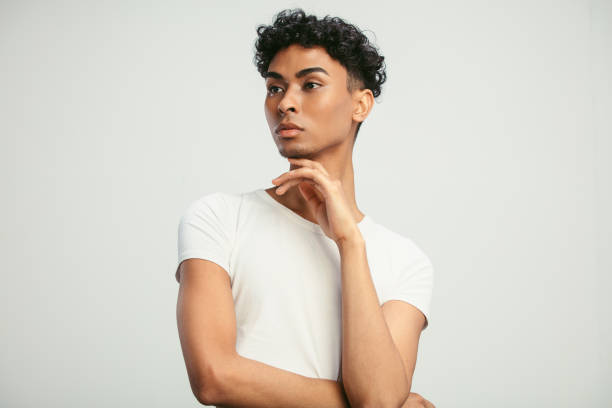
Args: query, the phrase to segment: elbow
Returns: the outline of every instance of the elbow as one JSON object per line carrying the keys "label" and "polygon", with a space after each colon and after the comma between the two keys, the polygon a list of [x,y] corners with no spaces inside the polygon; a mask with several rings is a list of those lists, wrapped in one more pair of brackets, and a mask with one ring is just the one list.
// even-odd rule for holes
{"label": "elbow", "polygon": [[387,403],[385,402],[376,401],[372,402],[368,402],[357,406],[363,408],[399,408],[403,405],[403,401],[401,405]]}
{"label": "elbow", "polygon": [[367,402],[365,404],[359,405],[365,408],[401,408],[404,404],[408,397],[407,395],[399,400],[390,401],[388,400],[378,400]]}
{"label": "elbow", "polygon": [[395,405],[389,405],[395,407],[400,408],[404,406],[404,404],[410,395],[411,385],[411,379],[408,379],[410,380],[406,383],[406,387],[399,401],[400,402],[395,403]]}
{"label": "elbow", "polygon": [[196,399],[203,405],[220,406],[224,406],[228,405],[227,396],[232,394],[232,388],[236,386],[239,378],[238,374],[240,359],[236,353],[226,354],[216,360],[207,366],[203,373],[200,385],[197,389]]}
{"label": "elbow", "polygon": [[398,399],[391,399],[391,396],[380,395],[375,398],[368,399],[354,405],[351,404],[351,406],[365,408],[401,408],[405,402],[408,397],[409,393],[402,396]]}
{"label": "elbow", "polygon": [[198,383],[200,384],[194,392],[197,400],[204,405],[219,405],[219,395],[221,395],[220,389],[221,389],[223,378],[218,368],[208,368],[205,372],[204,379]]}
{"label": "elbow", "polygon": [[[374,398],[365,401],[361,406],[365,408],[401,408],[410,395],[410,385],[408,384],[407,386],[398,397],[397,394],[388,393],[379,395]],[[392,397],[395,395],[395,398]]]}
{"label": "elbow", "polygon": [[389,405],[392,406],[399,408],[403,407],[406,401],[410,395],[411,386],[411,382],[410,380],[407,384],[404,394],[401,397],[399,401],[400,402],[395,403],[395,405]]}
{"label": "elbow", "polygon": [[393,405],[389,405],[397,408],[399,408],[403,407],[410,394],[410,392],[407,392],[400,400]]}
{"label": "elbow", "polygon": [[356,392],[351,386],[350,382],[344,381],[347,375],[343,375],[343,386],[351,407],[368,408],[401,408],[409,397],[410,393],[412,378],[407,378],[407,382],[405,377],[393,384],[387,384],[387,388],[377,391],[370,389],[365,392]]}
{"label": "elbow", "polygon": [[196,393],[196,398],[200,404],[208,406],[210,405],[214,405],[215,403],[213,401],[214,397],[212,391],[209,386],[204,386]]}

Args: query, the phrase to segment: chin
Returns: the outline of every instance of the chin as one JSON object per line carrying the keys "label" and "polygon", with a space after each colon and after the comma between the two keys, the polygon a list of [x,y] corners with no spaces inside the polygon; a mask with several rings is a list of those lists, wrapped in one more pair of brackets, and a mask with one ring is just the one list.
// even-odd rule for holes
{"label": "chin", "polygon": [[295,146],[291,148],[286,148],[286,146],[280,146],[279,149],[279,153],[282,157],[289,158],[308,158],[312,155],[311,151],[306,149],[301,146]]}

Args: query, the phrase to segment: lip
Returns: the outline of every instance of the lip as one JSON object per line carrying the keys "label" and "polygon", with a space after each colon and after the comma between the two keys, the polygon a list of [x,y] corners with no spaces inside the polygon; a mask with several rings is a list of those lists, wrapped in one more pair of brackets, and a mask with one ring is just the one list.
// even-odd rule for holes
{"label": "lip", "polygon": [[281,130],[277,132],[281,137],[288,137],[297,136],[303,130],[295,128],[294,128],[291,128],[287,129],[281,129]]}
{"label": "lip", "polygon": [[[296,124],[292,122],[283,122],[278,125],[276,129],[276,133],[282,136],[291,136],[295,135],[301,131],[303,130],[303,128]],[[292,132],[295,131],[297,132]]]}

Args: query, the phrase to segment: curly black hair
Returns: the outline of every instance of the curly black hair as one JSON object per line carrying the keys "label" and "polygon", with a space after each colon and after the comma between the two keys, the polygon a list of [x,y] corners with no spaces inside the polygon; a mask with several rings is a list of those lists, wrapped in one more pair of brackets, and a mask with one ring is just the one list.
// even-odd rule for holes
{"label": "curly black hair", "polygon": [[[355,26],[338,17],[332,17],[328,15],[319,20],[315,15],[308,15],[300,8],[283,10],[278,13],[272,25],[259,25],[256,29],[258,37],[255,43],[255,55],[253,60],[260,74],[264,79],[270,63],[277,52],[293,44],[298,44],[306,48],[321,46],[325,48],[328,54],[347,69],[347,88],[349,92],[359,89],[370,89],[376,99],[381,93],[381,85],[385,82],[387,77],[385,69],[384,56],[380,55],[376,46],[370,43],[369,39]],[[362,123],[357,126],[355,139]]]}

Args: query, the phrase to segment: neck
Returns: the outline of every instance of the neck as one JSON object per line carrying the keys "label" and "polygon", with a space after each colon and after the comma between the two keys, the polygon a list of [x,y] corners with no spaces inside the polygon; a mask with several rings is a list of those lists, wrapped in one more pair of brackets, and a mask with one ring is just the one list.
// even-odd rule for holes
{"label": "neck", "polygon": [[[354,171],[352,162],[352,158],[350,155],[341,160],[337,160],[337,158],[323,157],[310,158],[310,160],[316,161],[322,164],[328,173],[330,178],[340,180],[348,203],[353,213],[356,222],[361,221],[365,215],[358,209],[355,197]],[[282,203],[291,209],[301,214],[310,220],[314,220],[314,214],[310,214],[310,211],[305,200],[296,185],[289,188],[281,197],[277,196]],[[290,170],[301,167],[296,165],[290,165]]]}

